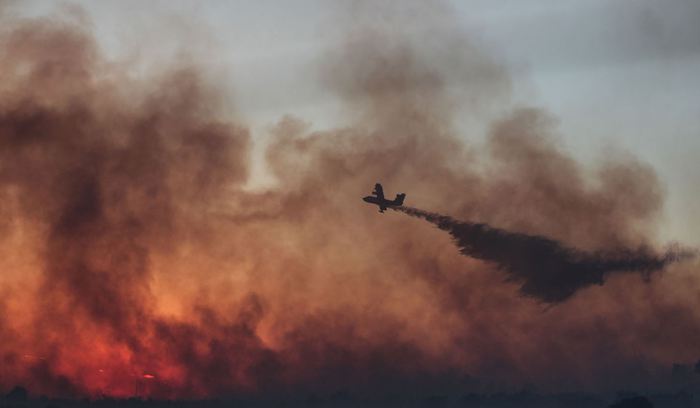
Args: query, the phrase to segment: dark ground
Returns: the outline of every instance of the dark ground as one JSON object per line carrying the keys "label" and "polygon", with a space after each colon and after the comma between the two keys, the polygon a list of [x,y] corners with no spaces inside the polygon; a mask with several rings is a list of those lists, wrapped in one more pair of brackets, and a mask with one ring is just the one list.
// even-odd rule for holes
{"label": "dark ground", "polygon": [[433,407],[504,408],[508,407],[549,408],[601,408],[605,407],[620,408],[700,408],[700,394],[685,392],[662,394],[640,395],[622,392],[612,396],[603,396],[583,393],[541,394],[529,392],[484,394],[467,394],[457,397],[450,397],[437,395],[416,399],[407,399],[400,396],[385,397],[376,399],[358,398],[342,393],[321,397],[312,395],[294,398],[228,398],[201,400],[182,400],[172,401],[135,398],[123,399],[100,398],[92,400],[88,399],[55,399],[44,397],[33,397],[23,388],[17,387],[0,398],[0,408],[109,408],[122,407],[145,408],[214,408],[249,407],[254,408],[275,407]]}

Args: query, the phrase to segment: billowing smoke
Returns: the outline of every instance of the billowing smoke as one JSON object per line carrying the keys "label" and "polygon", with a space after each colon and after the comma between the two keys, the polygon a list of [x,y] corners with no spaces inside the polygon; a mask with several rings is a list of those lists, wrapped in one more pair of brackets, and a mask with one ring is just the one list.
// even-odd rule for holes
{"label": "billowing smoke", "polygon": [[409,207],[402,206],[394,208],[411,216],[422,218],[432,223],[452,236],[461,253],[467,256],[494,263],[507,273],[508,279],[521,284],[520,290],[523,294],[537,298],[547,302],[561,302],[573,295],[577,290],[593,284],[602,285],[609,274],[624,272],[636,272],[648,277],[650,273],[664,268],[668,263],[692,256],[691,252],[673,250],[659,256],[644,248],[633,250],[618,250],[612,253],[586,253],[565,246],[559,242],[545,237],[511,232],[492,227],[486,224],[459,221],[450,217]]}
{"label": "billowing smoke", "polygon": [[[157,71],[136,73],[104,57],[83,20],[3,18],[0,33],[0,215],[0,391],[21,383],[37,394],[190,397],[226,395],[291,395],[342,392],[380,394],[443,392],[534,383],[545,389],[597,389],[644,384],[675,361],[695,361],[700,353],[700,284],[693,261],[671,264],[645,281],[634,274],[611,274],[603,287],[579,288],[588,282],[597,282],[618,265],[592,268],[591,276],[562,281],[527,265],[531,255],[504,263],[519,282],[504,282],[492,264],[459,255],[445,234],[411,218],[381,215],[359,200],[378,179],[431,209],[517,232],[507,246],[549,252],[551,261],[576,271],[579,252],[621,251],[625,248],[650,248],[644,263],[623,268],[646,270],[663,267],[668,259],[652,256],[664,198],[662,184],[651,167],[634,159],[614,157],[593,169],[576,162],[557,141],[555,125],[543,110],[510,106],[506,70],[470,41],[445,5],[401,2],[400,8],[370,2],[354,10],[340,36],[345,40],[324,58],[322,83],[340,99],[345,125],[320,131],[301,119],[287,115],[271,128],[265,159],[277,184],[263,191],[248,191],[251,137],[244,118],[235,118],[219,84],[196,62],[158,61]],[[577,295],[544,312],[536,300],[518,295],[518,287],[545,300],[561,300],[578,288]],[[489,245],[466,241],[486,259],[495,259]],[[481,228],[492,243],[505,235]],[[553,237],[528,247],[531,236]]]}

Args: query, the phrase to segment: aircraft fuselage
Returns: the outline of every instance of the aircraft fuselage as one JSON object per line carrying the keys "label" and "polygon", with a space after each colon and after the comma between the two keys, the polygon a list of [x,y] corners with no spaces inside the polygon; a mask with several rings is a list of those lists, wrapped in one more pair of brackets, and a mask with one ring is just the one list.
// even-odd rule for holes
{"label": "aircraft fuselage", "polygon": [[380,212],[382,212],[388,208],[398,205],[392,200],[380,199],[374,196],[366,196],[362,198],[365,202],[377,205],[380,207]]}
{"label": "aircraft fuselage", "polygon": [[384,212],[386,209],[403,205],[405,194],[401,193],[396,195],[396,198],[393,200],[388,200],[384,197],[383,190],[381,184],[377,183],[373,192],[373,195],[363,197],[363,201],[372,204],[379,206],[379,212]]}

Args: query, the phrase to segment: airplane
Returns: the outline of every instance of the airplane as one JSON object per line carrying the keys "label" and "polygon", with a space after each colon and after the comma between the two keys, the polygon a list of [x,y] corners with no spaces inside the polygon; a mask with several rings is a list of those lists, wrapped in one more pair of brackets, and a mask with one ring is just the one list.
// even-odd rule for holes
{"label": "airplane", "polygon": [[389,200],[385,199],[382,186],[380,183],[376,183],[372,195],[364,197],[363,196],[363,200],[368,203],[375,204],[379,206],[379,212],[382,213],[388,208],[402,206],[404,199],[406,195],[403,193],[397,194],[395,200]]}

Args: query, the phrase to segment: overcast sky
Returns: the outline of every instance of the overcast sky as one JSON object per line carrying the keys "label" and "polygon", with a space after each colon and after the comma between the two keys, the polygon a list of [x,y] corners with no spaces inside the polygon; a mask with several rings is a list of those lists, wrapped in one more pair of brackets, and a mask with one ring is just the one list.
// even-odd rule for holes
{"label": "overcast sky", "polygon": [[[654,166],[669,191],[662,237],[700,245],[700,164],[697,156],[700,152],[700,0],[500,0],[454,0],[452,8],[471,39],[507,66],[513,79],[515,102],[542,107],[558,118],[560,132],[568,149],[583,161],[593,161],[610,151],[629,152]],[[15,7],[20,14],[40,15],[69,4],[80,4],[85,9],[100,44],[108,54],[118,57],[135,52],[149,54],[151,63],[169,55],[183,44],[190,44],[190,51],[229,83],[238,114],[247,121],[257,139],[264,140],[265,128],[288,112],[310,121],[318,128],[332,127],[338,119],[337,102],[318,85],[316,68],[324,50],[332,44],[338,2],[316,0],[278,1],[86,1],[61,2],[40,0],[18,2]]]}

